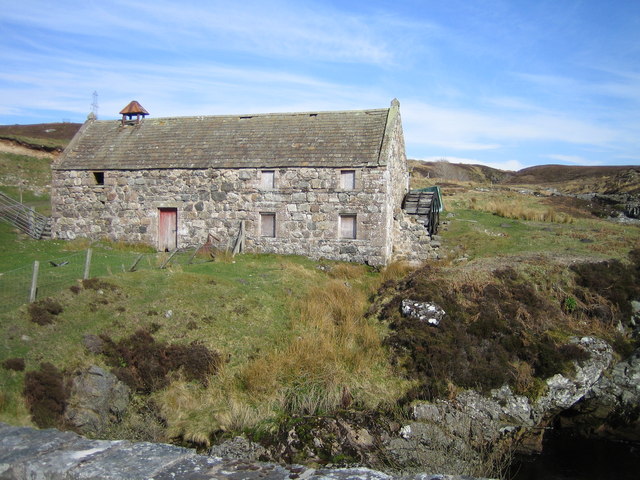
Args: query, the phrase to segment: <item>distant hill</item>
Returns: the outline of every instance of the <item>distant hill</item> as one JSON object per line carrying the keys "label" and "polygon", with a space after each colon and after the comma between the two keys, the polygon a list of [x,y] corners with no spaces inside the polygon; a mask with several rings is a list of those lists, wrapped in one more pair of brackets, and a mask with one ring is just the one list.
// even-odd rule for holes
{"label": "distant hill", "polygon": [[435,179],[436,183],[450,181],[488,183],[510,185],[523,185],[547,188],[554,188],[565,193],[586,193],[595,192],[605,194],[627,193],[636,195],[640,194],[640,166],[579,166],[545,165],[530,167],[515,172],[496,169],[487,166],[452,163],[444,161],[432,162],[409,160],[410,167],[414,182],[419,185],[421,179]]}
{"label": "distant hill", "polygon": [[48,151],[61,150],[65,147],[77,132],[82,125],[79,123],[62,122],[58,123],[50,123],[23,125],[0,125],[0,139],[10,140],[22,145],[35,149]]}
{"label": "distant hill", "polygon": [[515,173],[497,169],[482,165],[477,165],[453,163],[442,161],[433,162],[416,160],[408,160],[409,167],[414,177],[431,178],[438,178],[451,181],[467,181],[483,183],[485,182],[494,183],[500,183]]}
{"label": "distant hill", "polygon": [[635,194],[640,194],[640,166],[578,166],[545,165],[526,168],[519,171],[505,179],[503,183],[512,184],[539,185],[553,187],[568,193],[581,193],[596,192],[606,194],[626,193]]}

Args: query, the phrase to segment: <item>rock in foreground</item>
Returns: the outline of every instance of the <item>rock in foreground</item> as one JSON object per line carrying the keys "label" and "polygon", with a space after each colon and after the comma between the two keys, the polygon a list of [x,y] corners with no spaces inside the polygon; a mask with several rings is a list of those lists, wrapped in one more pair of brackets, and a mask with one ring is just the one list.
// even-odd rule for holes
{"label": "rock in foreground", "polygon": [[39,430],[23,427],[15,427],[0,423],[0,478],[7,480],[53,479],[60,480],[166,480],[179,478],[184,480],[247,479],[282,480],[286,479],[367,480],[390,480],[397,478],[408,480],[462,480],[463,477],[421,474],[408,477],[393,477],[378,471],[362,468],[321,470],[299,466],[282,466],[273,464],[224,459],[199,455],[193,450],[170,445],[121,441],[90,440],[69,432],[61,432],[55,429]]}

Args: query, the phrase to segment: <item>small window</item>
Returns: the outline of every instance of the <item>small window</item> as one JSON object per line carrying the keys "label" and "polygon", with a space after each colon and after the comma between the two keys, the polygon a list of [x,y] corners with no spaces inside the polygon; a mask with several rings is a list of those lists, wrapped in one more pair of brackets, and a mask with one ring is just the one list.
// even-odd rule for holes
{"label": "small window", "polygon": [[104,172],[100,171],[94,171],[93,174],[94,181],[96,185],[104,185]]}
{"label": "small window", "polygon": [[275,186],[275,171],[271,170],[263,170],[261,173],[261,188],[264,189],[273,189]]}
{"label": "small window", "polygon": [[345,214],[340,216],[339,221],[339,228],[340,238],[347,239],[357,239],[357,228],[356,215],[352,214]]}
{"label": "small window", "polygon": [[342,170],[340,177],[340,188],[344,190],[351,190],[355,189],[355,170]]}
{"label": "small window", "polygon": [[260,235],[263,237],[272,237],[272,238],[276,236],[276,218],[275,213],[260,213]]}

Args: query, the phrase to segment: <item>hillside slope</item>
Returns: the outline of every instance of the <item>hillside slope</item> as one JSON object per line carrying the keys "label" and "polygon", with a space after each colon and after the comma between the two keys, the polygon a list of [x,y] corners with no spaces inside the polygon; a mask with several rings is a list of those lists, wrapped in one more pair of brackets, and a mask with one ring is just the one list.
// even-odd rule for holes
{"label": "hillside slope", "polygon": [[23,125],[0,125],[0,139],[9,140],[18,144],[35,150],[56,151],[61,152],[82,125],[78,123],[63,122],[59,123],[50,123]]}
{"label": "hillside slope", "polygon": [[412,181],[414,185],[419,187],[426,182],[469,182],[553,188],[563,193],[572,194],[590,193],[613,194],[640,194],[640,166],[581,166],[543,165],[525,168],[516,172],[500,170],[481,165],[473,165],[445,162],[447,161],[429,162],[409,160],[409,164],[412,172]]}
{"label": "hillside slope", "polygon": [[529,185],[529,184],[555,187],[566,193],[587,193],[594,192],[608,194],[626,193],[631,194],[640,194],[640,166],[578,166],[545,165],[526,168],[504,179],[503,183],[508,184]]}
{"label": "hillside slope", "polygon": [[481,165],[457,164],[444,161],[430,162],[415,160],[408,160],[410,170],[413,177],[418,178],[436,178],[454,181],[469,181],[481,183],[498,183],[510,177],[513,173],[492,168],[487,166]]}
{"label": "hillside slope", "polygon": [[[107,437],[186,443],[205,447],[241,433],[262,444],[273,461],[341,465],[365,464],[391,470],[410,467],[444,472],[495,475],[498,469],[487,453],[500,450],[486,443],[466,444],[467,460],[442,432],[395,450],[383,442],[413,442],[405,428],[414,402],[452,399],[471,389],[488,394],[501,385],[532,401],[549,389],[546,380],[561,372],[569,378],[587,354],[569,341],[591,335],[606,339],[622,359],[639,347],[631,301],[640,301],[640,227],[596,217],[587,201],[538,192],[541,185],[563,191],[596,188],[633,188],[637,167],[594,168],[546,166],[508,173],[482,166],[411,161],[414,186],[443,185],[446,210],[439,238],[439,260],[416,268],[396,263],[380,271],[364,266],[271,255],[206,256],[193,264],[175,261],[167,268],[158,268],[165,254],[147,254],[134,272],[126,270],[140,254],[135,246],[101,242],[36,241],[24,238],[0,225],[0,279],[27,292],[33,259],[42,262],[41,279],[47,271],[59,277],[85,256],[75,250],[93,249],[92,273],[103,278],[66,284],[50,298],[0,314],[0,420],[15,424],[61,425],[69,429],[66,385],[93,365],[109,371],[132,390],[127,412],[94,430]],[[30,189],[47,184],[48,160],[15,155],[0,164],[0,179],[16,177]],[[446,314],[437,327],[405,313],[406,303],[436,303]],[[205,352],[215,358],[215,367],[206,378],[191,378]],[[416,461],[397,452],[428,452]],[[96,273],[101,260],[107,273]],[[177,367],[170,360],[180,357],[184,360]]]}

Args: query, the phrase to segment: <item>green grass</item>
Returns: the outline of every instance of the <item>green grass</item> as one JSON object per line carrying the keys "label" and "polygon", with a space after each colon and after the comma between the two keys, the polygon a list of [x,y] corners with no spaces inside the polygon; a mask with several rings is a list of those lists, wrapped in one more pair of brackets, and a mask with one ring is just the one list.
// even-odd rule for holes
{"label": "green grass", "polygon": [[[105,363],[103,358],[88,353],[81,342],[85,334],[105,334],[117,341],[141,329],[152,330],[157,341],[186,344],[197,341],[220,353],[226,361],[218,385],[222,398],[200,400],[209,390],[189,386],[188,406],[176,417],[171,408],[164,408],[173,433],[202,443],[239,408],[247,412],[246,426],[277,415],[282,406],[281,391],[294,388],[284,385],[308,380],[289,371],[302,368],[300,360],[312,353],[324,370],[342,372],[344,360],[351,362],[372,345],[380,345],[381,332],[362,325],[340,334],[340,341],[348,345],[349,358],[332,350],[333,316],[328,316],[324,341],[319,343],[318,325],[310,327],[299,322],[301,308],[310,301],[307,296],[325,284],[334,283],[344,288],[345,279],[351,285],[343,302],[347,307],[331,307],[331,313],[337,308],[348,308],[351,322],[357,322],[363,306],[353,309],[355,298],[369,296],[380,275],[367,267],[330,263],[333,269],[328,273],[316,267],[319,263],[302,257],[245,254],[226,261],[186,263],[189,253],[178,256],[164,271],[157,268],[163,254],[147,254],[135,272],[120,273],[138,254],[119,245],[106,242],[94,242],[92,272],[99,272],[112,287],[104,286],[98,290],[85,288],[73,293],[69,287],[79,284],[87,242],[34,241],[16,236],[12,229],[0,229],[4,256],[0,254],[0,265],[15,267],[18,262],[40,260],[42,269],[61,274],[69,267],[75,272],[52,296],[65,307],[53,324],[41,326],[32,322],[26,305],[0,315],[0,360],[16,357],[25,358],[26,370],[36,370],[41,362],[49,362],[68,373],[82,366]],[[369,363],[357,362],[359,375],[350,380],[342,373],[338,383],[331,381],[331,401],[323,400],[323,381],[307,377],[315,385],[311,400],[301,393],[299,409],[317,401],[319,405],[334,405],[346,384],[354,393],[373,398],[371,378],[379,379],[374,390],[383,398],[386,384],[395,392],[399,388],[389,369],[384,369],[385,355],[377,355],[378,361]],[[28,416],[20,398],[24,372],[13,372],[0,368],[0,385],[4,396],[0,403],[0,421],[28,424]],[[255,404],[256,397],[240,379],[247,375],[248,368],[253,371],[253,382],[274,384],[267,378],[276,362],[281,362],[277,381],[285,384],[272,388],[262,407]],[[171,404],[181,386],[179,381],[167,394],[156,399],[161,405]],[[195,415],[205,402],[221,410],[214,416]],[[44,259],[70,259],[68,266],[53,268]],[[367,345],[349,339],[350,335],[361,336],[368,335]],[[293,347],[304,337],[308,348],[299,351]],[[321,343],[329,349],[329,358],[322,357]],[[266,369],[255,376],[256,365]],[[331,303],[329,296],[320,309]]]}
{"label": "green grass", "polygon": [[[489,212],[469,208],[468,194],[466,192],[455,196],[447,197],[445,201],[448,209],[442,218],[446,220],[447,211],[452,213],[448,227],[440,232],[447,246],[459,246],[462,251],[471,258],[481,258],[525,254],[530,255],[541,254],[554,256],[569,256],[597,258],[624,258],[631,248],[640,243],[640,227],[636,225],[625,225],[594,217],[583,216],[573,219],[572,223],[539,222],[505,218]],[[545,208],[543,201],[535,197],[526,197],[527,206]],[[485,193],[474,191],[473,195],[475,199],[484,195],[493,196],[493,192]]]}
{"label": "green grass", "polygon": [[[41,326],[31,322],[26,305],[0,315],[0,361],[14,357],[25,358],[27,371],[46,361],[67,372],[92,364],[104,365],[104,358],[88,353],[81,343],[86,334],[107,334],[115,341],[126,338],[141,328],[152,331],[156,341],[183,344],[199,341],[226,359],[220,373],[205,386],[186,382],[177,374],[168,388],[152,396],[167,425],[165,442],[172,436],[206,445],[219,432],[257,429],[293,414],[327,414],[339,408],[345,391],[353,397],[353,407],[371,409],[391,406],[405,395],[411,384],[392,368],[381,340],[390,334],[386,323],[363,316],[380,284],[408,273],[405,267],[396,266],[380,273],[367,267],[331,262],[329,272],[318,269],[318,262],[301,257],[245,254],[231,259],[221,255],[216,262],[198,260],[188,265],[189,253],[178,255],[164,271],[158,268],[166,254],[152,252],[149,247],[108,242],[72,241],[36,241],[15,233],[10,226],[0,223],[0,273],[23,268],[28,283],[32,261],[40,260],[43,275],[56,280],[55,288],[42,286],[40,294],[55,297],[65,308],[53,324]],[[469,195],[480,196],[483,192],[458,192],[445,198],[445,205],[454,215],[443,235],[442,251],[461,250],[473,260],[543,254],[623,259],[629,249],[640,243],[640,228],[579,216],[570,224],[507,219],[469,206]],[[21,395],[25,373],[0,369],[0,421],[16,424],[30,423]],[[544,287],[551,271],[560,277],[566,269],[541,263],[539,268],[530,265],[521,275],[533,289]],[[91,274],[113,285],[73,292],[69,287],[79,285],[87,247],[93,248]],[[449,266],[474,287],[483,275]],[[456,275],[451,274],[442,279],[442,289],[455,291]],[[136,272],[126,272],[140,253],[145,255]],[[544,208],[537,199],[526,197],[527,206]],[[65,267],[50,267],[49,260],[70,262]],[[28,194],[24,201],[37,202],[37,196]],[[523,363],[521,377],[528,379]],[[139,405],[147,400],[136,398]]]}
{"label": "green grass", "polygon": [[51,160],[47,158],[41,158],[5,152],[0,152],[0,184],[4,185],[13,186],[23,185],[29,188],[38,187],[47,189],[51,181]]}

